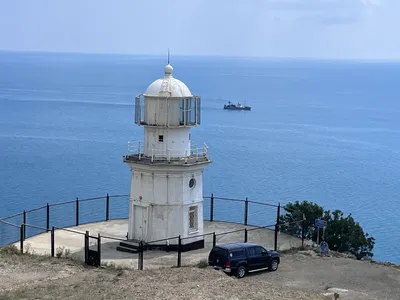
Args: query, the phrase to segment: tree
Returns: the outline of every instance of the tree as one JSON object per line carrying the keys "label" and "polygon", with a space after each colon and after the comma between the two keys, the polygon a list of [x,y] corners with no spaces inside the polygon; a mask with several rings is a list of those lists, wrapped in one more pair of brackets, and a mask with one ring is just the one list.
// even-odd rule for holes
{"label": "tree", "polygon": [[346,217],[340,210],[330,211],[324,211],[323,207],[311,202],[305,201],[301,202],[297,201],[288,204],[284,207],[286,214],[280,216],[281,231],[295,236],[302,237],[303,227],[304,229],[304,238],[313,241],[317,241],[317,229],[314,227],[315,219],[323,219],[327,221],[327,226],[325,232],[325,240],[328,244],[330,249],[340,252],[350,252],[359,259],[366,256],[373,257],[372,251],[376,240],[363,230],[359,223],[355,221],[351,214]]}

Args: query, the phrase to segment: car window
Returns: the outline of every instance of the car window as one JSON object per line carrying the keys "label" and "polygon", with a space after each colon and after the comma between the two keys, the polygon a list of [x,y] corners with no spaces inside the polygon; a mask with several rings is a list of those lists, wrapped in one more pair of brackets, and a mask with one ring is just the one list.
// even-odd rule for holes
{"label": "car window", "polygon": [[231,257],[235,257],[244,256],[244,250],[242,249],[233,249],[231,252]]}
{"label": "car window", "polygon": [[249,257],[250,256],[255,256],[256,254],[256,252],[255,247],[252,247],[248,248]]}
{"label": "car window", "polygon": [[211,258],[213,259],[219,257],[219,258],[223,257],[227,257],[228,253],[229,252],[225,249],[217,247],[214,247],[211,252],[210,255]]}
{"label": "car window", "polygon": [[260,256],[262,251],[262,247],[257,246],[256,248],[255,246],[255,254],[256,256]]}

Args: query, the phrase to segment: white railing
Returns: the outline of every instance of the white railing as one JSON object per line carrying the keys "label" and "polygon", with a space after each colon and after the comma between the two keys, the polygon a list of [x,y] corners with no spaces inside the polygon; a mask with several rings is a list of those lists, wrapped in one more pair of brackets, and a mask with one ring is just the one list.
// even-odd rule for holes
{"label": "white railing", "polygon": [[164,160],[168,161],[175,160],[182,160],[186,162],[190,159],[196,159],[196,161],[204,158],[208,159],[208,146],[204,143],[203,147],[191,147],[191,149],[186,149],[183,155],[181,151],[175,151],[170,149],[166,150],[162,150],[152,149],[149,151],[149,155],[144,155],[144,142],[140,141],[136,141],[134,142],[128,142],[128,156],[137,156],[138,160],[142,160],[143,157],[148,159],[149,157],[151,161],[160,161]]}

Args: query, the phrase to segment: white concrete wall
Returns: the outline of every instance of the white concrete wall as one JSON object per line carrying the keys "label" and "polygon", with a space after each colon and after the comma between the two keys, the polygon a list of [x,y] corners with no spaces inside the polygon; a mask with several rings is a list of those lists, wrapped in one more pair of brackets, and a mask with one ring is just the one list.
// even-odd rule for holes
{"label": "white concrete wall", "polygon": [[[190,205],[151,205],[149,208],[149,213],[147,233],[147,241],[154,241],[164,239],[168,237],[176,237],[180,235],[184,238],[203,234],[204,227],[203,222],[203,202],[199,202],[191,205],[198,205],[198,231],[193,232],[189,232],[189,209]],[[199,238],[187,239],[182,241],[183,244],[190,243],[202,239],[201,237]],[[166,244],[166,240],[165,242],[160,242],[160,244]],[[140,228],[139,224],[137,224],[136,228]],[[174,240],[169,243],[174,243],[177,241]]]}
{"label": "white concrete wall", "polygon": [[[182,216],[181,209],[181,205],[166,205],[168,206],[152,205],[151,220],[149,224],[149,235],[148,237],[149,241],[164,239],[168,237],[173,237],[177,236],[182,235],[182,225],[184,221]],[[162,242],[159,244],[166,244],[166,242]]]}
{"label": "white concrete wall", "polygon": [[[183,203],[185,204],[189,204],[200,201],[203,201],[203,181],[202,170],[200,171],[192,172],[183,174]],[[189,182],[191,178],[194,178],[196,182],[195,186],[192,188],[189,187]]]}
{"label": "white concrete wall", "polygon": [[[189,154],[191,146],[190,135],[190,127],[173,128],[155,127],[148,127],[146,126],[144,130],[144,154],[147,156],[152,156],[153,152],[157,156],[168,156],[168,149],[170,152],[170,157],[181,157]],[[159,135],[163,135],[163,142],[159,142]]]}
{"label": "white concrete wall", "polygon": [[[128,237],[131,239],[138,239],[142,238],[146,241],[151,241],[180,235],[185,237],[203,234],[203,221],[202,166],[189,167],[180,171],[163,170],[163,169],[156,170],[148,166],[147,169],[136,169],[132,166],[132,175],[130,199],[129,232]],[[189,207],[192,205],[198,205],[198,231],[194,233],[189,234]],[[135,205],[139,205],[148,207],[148,214],[141,218],[137,216],[137,210]],[[189,182],[192,177],[197,181],[193,188],[189,188]],[[184,243],[193,242],[202,238],[185,240]],[[142,228],[144,219],[146,219],[146,229]],[[146,235],[142,236],[143,231]]]}
{"label": "white concrete wall", "polygon": [[172,204],[183,204],[183,174],[166,174],[168,172],[132,171],[131,191],[130,194],[131,199],[138,199],[142,196],[142,203],[151,204],[161,204],[165,205]]}

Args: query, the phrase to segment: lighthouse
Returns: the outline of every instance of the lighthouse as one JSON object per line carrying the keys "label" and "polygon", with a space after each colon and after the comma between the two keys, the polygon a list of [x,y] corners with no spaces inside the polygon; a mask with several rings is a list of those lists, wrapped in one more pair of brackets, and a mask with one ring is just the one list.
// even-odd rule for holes
{"label": "lighthouse", "polygon": [[130,168],[131,172],[131,182],[129,208],[128,240],[148,242],[164,240],[152,245],[161,248],[168,245],[173,248],[179,241],[175,238],[179,235],[182,239],[182,251],[204,248],[203,227],[203,170],[211,162],[208,156],[208,149],[206,144],[195,144],[191,139],[191,128],[200,125],[201,117],[201,98],[192,94],[190,90],[184,83],[173,76],[173,68],[168,62],[164,69],[164,76],[151,83],[143,94],[135,97],[134,123],[144,128],[144,140],[128,142],[128,152],[123,158]]}

